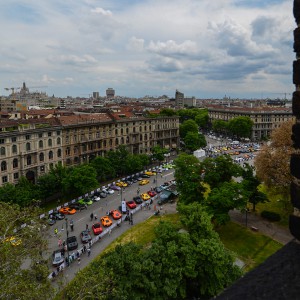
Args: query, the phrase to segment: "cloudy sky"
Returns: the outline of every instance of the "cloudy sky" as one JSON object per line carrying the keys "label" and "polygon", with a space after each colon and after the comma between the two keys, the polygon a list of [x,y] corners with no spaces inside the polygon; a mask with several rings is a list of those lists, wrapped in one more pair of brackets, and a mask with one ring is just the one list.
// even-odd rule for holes
{"label": "cloudy sky", "polygon": [[294,90],[292,82],[292,63],[295,57],[293,50],[293,31],[296,26],[292,11],[293,0],[88,0],[11,0],[1,1],[0,18],[0,81],[1,95],[8,95],[5,87],[20,87],[24,80],[31,91],[44,91],[51,95],[63,97],[68,96],[88,97],[94,90],[103,95],[108,87],[114,88],[117,95],[134,97],[167,95],[174,98],[176,88],[188,96],[194,96],[198,98],[221,98],[226,95],[233,98],[289,97]]}

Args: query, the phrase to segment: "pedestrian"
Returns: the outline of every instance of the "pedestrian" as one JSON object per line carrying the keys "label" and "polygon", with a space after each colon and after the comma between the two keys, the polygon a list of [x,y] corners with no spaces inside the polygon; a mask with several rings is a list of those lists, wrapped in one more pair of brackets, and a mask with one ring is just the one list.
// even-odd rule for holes
{"label": "pedestrian", "polygon": [[87,250],[87,251],[89,257],[91,253],[91,249],[89,247]]}
{"label": "pedestrian", "polygon": [[58,233],[58,229],[56,227],[54,231],[55,235],[59,234]]}
{"label": "pedestrian", "polygon": [[62,245],[62,240],[60,239],[58,239],[58,247],[61,247]]}
{"label": "pedestrian", "polygon": [[83,248],[83,253],[85,253],[87,249],[86,250],[86,245],[84,245]]}
{"label": "pedestrian", "polygon": [[109,237],[111,234],[112,230],[110,228],[109,233]]}
{"label": "pedestrian", "polygon": [[94,219],[97,220],[97,216],[98,215],[94,214]]}
{"label": "pedestrian", "polygon": [[92,222],[92,219],[93,221],[94,215],[92,212],[90,216]]}
{"label": "pedestrian", "polygon": [[64,250],[66,253],[67,249],[67,245],[64,245]]}
{"label": "pedestrian", "polygon": [[74,225],[72,224],[74,223],[70,224],[71,231],[75,230],[74,229]]}
{"label": "pedestrian", "polygon": [[88,230],[89,226],[90,225],[86,224],[86,230]]}
{"label": "pedestrian", "polygon": [[78,263],[79,266],[81,261],[80,257],[79,256],[77,259]]}

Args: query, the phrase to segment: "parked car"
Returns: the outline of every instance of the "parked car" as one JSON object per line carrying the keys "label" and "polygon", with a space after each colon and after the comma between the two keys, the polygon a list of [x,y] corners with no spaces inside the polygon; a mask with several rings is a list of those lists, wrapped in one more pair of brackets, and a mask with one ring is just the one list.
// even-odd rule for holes
{"label": "parked car", "polygon": [[98,223],[94,223],[92,226],[92,229],[94,234],[97,235],[101,234],[103,232],[103,228],[101,226],[100,222],[96,222]]}
{"label": "parked car", "polygon": [[144,173],[145,174],[141,174],[140,177],[145,178],[150,178],[150,176]]}
{"label": "parked car", "polygon": [[115,185],[111,185],[109,188],[113,190],[117,191],[121,190],[121,187]]}
{"label": "parked car", "polygon": [[83,231],[82,231],[80,235],[82,243],[89,243],[87,242],[91,241],[92,237],[91,239],[90,231],[89,230],[85,230]]}
{"label": "parked car", "polygon": [[155,191],[151,191],[151,190],[146,193],[148,193],[150,197],[154,197],[157,193]]}
{"label": "parked car", "polygon": [[81,204],[77,202],[78,203],[73,203],[69,204],[69,207],[77,210],[87,209],[87,206],[83,204]]}
{"label": "parked car", "polygon": [[100,196],[98,195],[94,195],[91,197],[92,201],[97,202],[101,200]]}
{"label": "parked car", "polygon": [[84,204],[89,205],[93,204],[93,200],[92,202],[91,198],[83,198],[78,201],[79,204],[83,204],[84,206]]}
{"label": "parked car", "polygon": [[141,197],[140,196],[136,196],[134,197],[133,198],[133,199],[136,204],[140,204],[144,202],[143,201]]}
{"label": "parked car", "polygon": [[103,216],[102,218],[101,216],[101,222],[104,227],[108,227],[112,225],[112,223],[111,219],[107,216]]}
{"label": "parked car", "polygon": [[124,182],[128,184],[126,185],[132,185],[133,183],[134,182],[130,179],[126,179]]}
{"label": "parked car", "polygon": [[121,218],[122,217],[121,213],[117,210],[112,210],[111,209],[110,214],[113,218],[114,219],[116,220]]}
{"label": "parked car", "polygon": [[65,218],[65,215],[61,213],[57,212],[52,212],[54,213],[49,214],[49,218],[52,219],[57,220],[61,220]]}
{"label": "parked car", "polygon": [[163,189],[160,187],[156,187],[153,189],[157,192],[155,193],[160,193]]}
{"label": "parked car", "polygon": [[107,197],[107,193],[103,191],[101,191],[100,194],[100,198],[106,198]]}
{"label": "parked car", "polygon": [[59,209],[59,213],[66,214],[71,214],[71,215],[76,213],[76,209],[69,207],[63,207]]}
{"label": "parked car", "polygon": [[116,182],[116,186],[121,187],[127,187],[128,185],[128,184],[122,181],[118,182]]}
{"label": "parked car", "polygon": [[141,193],[141,198],[145,201],[149,200],[151,198],[147,193],[143,193],[142,195]]}
{"label": "parked car", "polygon": [[146,171],[144,174],[151,176],[156,175],[156,173],[151,171]]}
{"label": "parked car", "polygon": [[78,244],[76,236],[70,236],[72,237],[68,237],[66,242],[67,244],[68,251],[69,250],[74,250],[78,248]]}
{"label": "parked car", "polygon": [[55,267],[60,266],[63,262],[64,264],[64,256],[62,250],[55,250],[54,252],[53,250],[52,259],[52,265]]}
{"label": "parked car", "polygon": [[145,185],[149,183],[150,181],[148,179],[144,179],[140,181],[139,180],[139,185]]}
{"label": "parked car", "polygon": [[54,219],[48,219],[47,223],[49,224],[47,225],[53,226],[56,222],[56,220]]}
{"label": "parked car", "polygon": [[126,205],[131,209],[137,208],[136,207],[136,203],[132,200],[128,201],[127,200]]}
{"label": "parked car", "polygon": [[114,192],[114,190],[110,188],[103,188],[105,189],[101,190],[107,194],[113,194]]}

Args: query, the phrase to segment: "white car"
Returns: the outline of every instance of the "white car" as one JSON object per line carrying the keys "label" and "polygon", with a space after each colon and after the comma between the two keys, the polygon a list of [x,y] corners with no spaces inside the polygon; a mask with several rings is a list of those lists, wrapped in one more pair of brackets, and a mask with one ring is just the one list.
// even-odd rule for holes
{"label": "white car", "polygon": [[98,196],[94,195],[92,198],[92,200],[97,202],[100,201],[101,198]]}
{"label": "white car", "polygon": [[109,188],[107,189],[106,189],[101,190],[107,194],[113,194],[114,192],[115,191]]}
{"label": "white car", "polygon": [[52,264],[53,266],[57,266],[61,265],[64,261],[64,257],[61,250],[57,250],[53,252],[52,257],[53,259]]}

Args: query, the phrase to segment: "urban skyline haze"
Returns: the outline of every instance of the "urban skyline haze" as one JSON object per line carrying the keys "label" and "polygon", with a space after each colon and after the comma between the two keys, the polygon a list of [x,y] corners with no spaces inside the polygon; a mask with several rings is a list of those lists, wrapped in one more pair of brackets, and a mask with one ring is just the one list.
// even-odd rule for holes
{"label": "urban skyline haze", "polygon": [[103,0],[53,1],[13,0],[2,3],[0,12],[1,40],[0,54],[2,63],[0,69],[0,95],[7,95],[11,92],[4,88],[20,87],[25,80],[27,87],[47,86],[47,88],[33,88],[58,97],[75,96],[87,97],[98,90],[102,97],[110,86],[116,90],[116,95],[135,97],[167,95],[174,98],[176,88],[188,96],[194,96],[198,98],[221,98],[226,95],[232,98],[283,98],[292,93],[294,89],[292,82],[293,40],[294,20],[291,16],[293,1],[287,0],[225,0],[221,1],[201,0]]}

